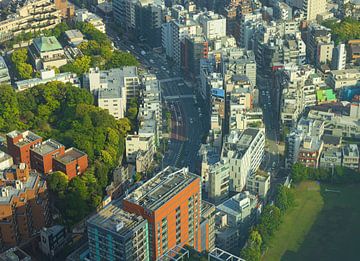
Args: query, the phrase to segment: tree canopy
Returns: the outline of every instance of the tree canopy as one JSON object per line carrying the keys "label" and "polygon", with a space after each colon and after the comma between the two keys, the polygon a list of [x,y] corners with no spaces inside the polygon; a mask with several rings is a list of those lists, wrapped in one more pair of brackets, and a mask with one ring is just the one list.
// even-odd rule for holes
{"label": "tree canopy", "polygon": [[335,20],[330,19],[323,22],[322,25],[331,29],[332,37],[336,44],[338,44],[342,42],[347,42],[348,40],[355,39],[359,39],[360,37],[360,23],[358,20],[351,18],[346,18],[340,22],[338,22]]}
{"label": "tree canopy", "polygon": [[48,181],[50,190],[55,200],[55,205],[62,214],[66,224],[71,225],[79,221],[98,206],[102,198],[104,189],[108,184],[108,176],[112,169],[120,163],[124,150],[124,138],[131,125],[127,119],[117,120],[106,111],[93,105],[93,96],[86,90],[75,87],[70,84],[64,84],[60,82],[52,82],[36,86],[29,90],[21,92],[16,92],[8,85],[0,85],[0,102],[4,106],[0,106],[0,131],[7,132],[18,128],[23,129],[31,129],[46,139],[51,137],[68,147],[75,147],[87,153],[90,161],[90,168],[81,176],[68,181],[61,172],[56,172],[50,175]]}

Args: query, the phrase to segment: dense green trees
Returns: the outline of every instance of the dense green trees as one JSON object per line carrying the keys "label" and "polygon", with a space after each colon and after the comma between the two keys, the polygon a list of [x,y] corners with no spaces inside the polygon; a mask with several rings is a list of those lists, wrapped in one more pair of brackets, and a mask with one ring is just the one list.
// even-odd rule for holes
{"label": "dense green trees", "polygon": [[275,197],[275,203],[272,205],[267,205],[263,210],[260,217],[259,222],[256,226],[252,228],[249,236],[245,246],[240,253],[241,257],[248,261],[260,261],[262,252],[268,247],[274,234],[278,229],[287,210],[294,206],[295,202],[295,198],[292,190],[284,186],[278,186]]}
{"label": "dense green trees", "polygon": [[303,165],[299,163],[295,163],[292,168],[291,175],[293,182],[297,183],[306,180],[314,180],[327,182],[334,183],[356,183],[360,182],[360,175],[357,171],[344,167],[338,166],[334,166],[334,168],[327,168],[329,169],[321,168],[308,168]]}
{"label": "dense green trees", "polygon": [[55,205],[60,211],[66,224],[71,225],[80,220],[97,207],[101,201],[104,189],[108,184],[109,174],[114,167],[118,165],[124,151],[124,138],[130,127],[129,120],[125,119],[118,121],[106,111],[94,106],[92,96],[87,90],[78,88],[71,85],[58,82],[52,82],[45,85],[40,85],[26,91],[15,93],[11,86],[1,85],[0,90],[0,131],[5,132],[18,128],[32,130],[46,138],[52,138],[57,140],[68,147],[73,146],[87,153],[90,161],[90,167],[85,174],[68,181],[65,175],[60,172],[56,172],[49,176],[48,180],[49,188],[52,193]]}
{"label": "dense green trees", "polygon": [[27,62],[28,60],[28,50],[25,48],[21,48],[16,50],[12,53],[10,58],[13,66],[15,67],[16,74],[17,76],[20,80],[24,79],[28,79],[32,78],[33,72],[32,66]]}
{"label": "dense green trees", "polygon": [[360,23],[358,20],[351,18],[345,18],[344,20],[340,22],[340,23],[335,20],[327,20],[322,23],[325,26],[331,29],[332,37],[336,44],[343,42],[347,42],[348,40],[355,39],[359,39],[360,37]]}

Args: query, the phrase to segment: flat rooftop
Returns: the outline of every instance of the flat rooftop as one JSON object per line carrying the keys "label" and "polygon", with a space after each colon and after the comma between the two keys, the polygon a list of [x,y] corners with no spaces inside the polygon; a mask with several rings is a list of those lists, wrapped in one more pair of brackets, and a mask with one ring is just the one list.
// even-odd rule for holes
{"label": "flat rooftop", "polygon": [[65,35],[71,40],[75,38],[83,38],[83,34],[78,30],[76,29],[72,30],[65,31]]}
{"label": "flat rooftop", "polygon": [[163,170],[134,191],[124,199],[128,201],[141,206],[147,210],[154,211],[160,207],[185,188],[196,180],[201,178],[200,177],[192,173],[186,168],[179,169],[175,167],[169,166]]}
{"label": "flat rooftop", "polygon": [[111,203],[89,219],[87,222],[92,225],[109,231],[112,233],[116,233],[120,236],[124,236],[131,231],[136,231],[138,226],[146,222],[141,216],[124,211],[121,207],[120,201],[116,201]]}
{"label": "flat rooftop", "polygon": [[65,146],[55,140],[49,139],[47,140],[36,146],[32,149],[31,150],[38,154],[43,156],[55,151]]}
{"label": "flat rooftop", "polygon": [[122,98],[121,89],[119,88],[107,88],[103,89],[99,89],[98,95],[98,99],[115,99]]}
{"label": "flat rooftop", "polygon": [[64,155],[59,156],[54,159],[60,163],[67,164],[83,156],[87,155],[87,154],[75,148],[70,148],[66,150]]}
{"label": "flat rooftop", "polygon": [[31,260],[31,256],[29,255],[21,249],[17,247],[15,247],[10,249],[0,254],[0,261],[29,261]]}
{"label": "flat rooftop", "polygon": [[15,145],[19,147],[21,147],[27,144],[35,141],[39,139],[42,139],[42,137],[30,131],[21,132],[16,130],[15,130],[11,132],[6,135],[10,137],[11,138],[15,138],[19,136],[20,135],[22,135],[22,139],[18,140],[20,141],[15,144]]}

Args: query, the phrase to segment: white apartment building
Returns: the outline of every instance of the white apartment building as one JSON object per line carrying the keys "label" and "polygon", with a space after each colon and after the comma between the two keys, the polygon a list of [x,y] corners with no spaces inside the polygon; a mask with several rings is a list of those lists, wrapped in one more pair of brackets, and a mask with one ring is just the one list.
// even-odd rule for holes
{"label": "white apartment building", "polygon": [[83,22],[92,24],[96,29],[103,33],[106,33],[106,29],[105,24],[101,18],[95,14],[85,9],[79,9],[75,10],[75,21],[79,22]]}
{"label": "white apartment building", "polygon": [[202,26],[203,32],[205,36],[208,40],[224,37],[226,36],[226,18],[223,16],[210,11],[199,14],[199,19],[198,19],[201,26]]}
{"label": "white apartment building", "polygon": [[0,22],[0,43],[11,39],[19,34],[51,29],[61,22],[61,11],[56,8],[53,1],[47,0],[29,0],[27,1],[17,1],[19,2],[15,13],[9,15],[7,19]]}
{"label": "white apartment building", "polygon": [[333,49],[333,53],[332,68],[335,70],[345,70],[346,64],[347,55],[346,48],[345,44],[340,44],[335,48]]}
{"label": "white apartment building", "polygon": [[336,70],[330,71],[330,73],[326,81],[329,86],[334,89],[340,89],[346,87],[356,86],[357,85],[360,78],[360,70],[358,69],[348,69],[344,70]]}
{"label": "white apartment building", "polygon": [[270,175],[264,172],[262,172],[258,171],[258,172],[251,174],[248,178],[246,185],[246,190],[255,195],[257,195],[261,197],[262,198],[266,198],[268,192],[270,188]]}
{"label": "white apartment building", "polygon": [[209,165],[209,170],[208,191],[208,195],[209,201],[214,202],[212,203],[217,204],[228,197],[229,193],[229,164],[225,161],[220,161],[210,166]]}
{"label": "white apartment building", "polygon": [[222,151],[221,158],[229,162],[230,172],[230,190],[240,192],[245,187],[248,176],[257,171],[262,161],[264,155],[265,139],[265,134],[263,130],[253,128],[249,128],[241,132],[237,130],[231,131],[231,132],[224,143]]}
{"label": "white apartment building", "polygon": [[152,158],[153,156],[155,151],[154,136],[147,136],[136,134],[134,135],[127,135],[126,139],[125,140],[125,153],[127,162],[130,163],[135,164],[139,153],[147,153],[151,155],[146,159]]}
{"label": "white apartment building", "polygon": [[55,74],[55,72],[52,68],[51,70],[44,70],[40,71],[40,78],[34,78],[15,82],[15,87],[16,91],[23,91],[31,88],[40,84],[45,84],[49,82],[58,81],[64,83],[70,83],[76,87],[80,87],[80,80],[77,74],[69,72]]}
{"label": "white apartment building", "polygon": [[196,35],[200,32],[200,28],[199,24],[195,21],[187,14],[186,16],[183,16],[178,19],[162,24],[162,45],[165,50],[166,55],[175,62],[179,68],[181,64],[181,42],[184,40],[185,36],[189,36]]}
{"label": "white apartment building", "polygon": [[114,116],[115,119],[120,119],[125,117],[126,107],[126,98],[124,93],[121,92],[125,89],[116,87],[114,88],[109,88],[99,89],[97,97],[97,106],[108,111],[110,115]]}

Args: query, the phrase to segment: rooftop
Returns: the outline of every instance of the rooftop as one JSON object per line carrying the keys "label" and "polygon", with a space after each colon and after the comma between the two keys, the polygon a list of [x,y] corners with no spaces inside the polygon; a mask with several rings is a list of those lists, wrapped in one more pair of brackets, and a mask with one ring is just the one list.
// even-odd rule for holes
{"label": "rooftop", "polygon": [[7,134],[10,138],[15,138],[21,135],[22,137],[15,145],[19,147],[21,147],[29,143],[33,142],[37,140],[41,139],[43,138],[39,136],[32,132],[28,130],[23,132],[17,131],[19,130],[15,130]]}
{"label": "rooftop", "polygon": [[67,164],[83,156],[87,155],[87,154],[75,148],[70,148],[65,151],[64,155],[59,156],[55,158],[55,160],[64,164]]}
{"label": "rooftop", "polygon": [[31,256],[29,255],[21,249],[17,247],[15,247],[10,249],[0,254],[0,261],[31,261]]}
{"label": "rooftop", "polygon": [[38,186],[38,187],[42,187],[45,183],[44,184],[44,180],[40,180],[40,176],[38,174],[34,173],[30,173],[29,178],[25,181],[26,182],[10,180],[12,181],[2,180],[5,182],[3,186],[1,188],[0,186],[1,191],[0,198],[0,205],[5,204],[9,204],[11,201],[13,197],[17,197],[24,193],[27,190],[31,189],[35,189],[35,185],[39,182],[40,182]]}
{"label": "rooftop", "polygon": [[54,35],[49,37],[43,37],[35,38],[33,41],[34,46],[41,52],[45,52],[58,50],[63,49],[61,45]]}
{"label": "rooftop", "polygon": [[134,191],[124,199],[128,201],[141,206],[147,210],[154,211],[162,206],[173,197],[189,185],[200,178],[198,176],[192,173],[186,168],[179,169],[175,167],[169,166],[163,170],[156,175]]}
{"label": "rooftop", "polygon": [[75,39],[78,38],[83,38],[83,34],[78,30],[77,29],[75,30],[71,30],[65,31],[65,36],[66,34],[67,38],[71,40],[75,38]]}
{"label": "rooftop", "polygon": [[[225,213],[235,216],[242,215],[244,211],[244,214],[249,214],[251,213],[245,210],[256,208],[257,204],[257,198],[256,196],[249,193],[249,192],[245,191],[237,194],[232,197],[216,207],[219,210]],[[244,215],[243,218],[245,218]]]}
{"label": "rooftop", "polygon": [[134,231],[138,226],[144,222],[146,222],[141,216],[127,212],[121,209],[120,201],[116,201],[111,203],[89,219],[87,222],[92,225],[101,228],[105,229],[111,233],[115,233],[120,236],[124,236],[131,231]]}
{"label": "rooftop", "polygon": [[336,97],[336,96],[332,89],[328,89],[324,90],[317,90],[316,93],[317,98],[318,102],[333,102],[337,100]]}
{"label": "rooftop", "polygon": [[119,88],[106,88],[104,89],[99,89],[98,95],[98,99],[111,99],[122,98],[121,91],[121,89]]}
{"label": "rooftop", "polygon": [[49,139],[36,146],[31,150],[38,154],[43,156],[55,151],[65,146],[60,143],[54,140]]}

